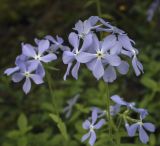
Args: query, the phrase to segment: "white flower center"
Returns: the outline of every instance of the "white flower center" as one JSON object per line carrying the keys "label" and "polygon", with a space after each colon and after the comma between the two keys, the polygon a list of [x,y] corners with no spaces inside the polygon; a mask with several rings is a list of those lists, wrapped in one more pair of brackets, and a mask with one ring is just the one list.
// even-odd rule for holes
{"label": "white flower center", "polygon": [[76,49],[75,54],[76,55],[78,55],[80,52],[79,53],[78,49]]}
{"label": "white flower center", "polygon": [[31,74],[29,72],[25,72],[24,74],[27,78],[31,77]]}
{"label": "white flower center", "polygon": [[33,58],[36,60],[40,60],[41,56],[40,54],[37,55]]}
{"label": "white flower center", "polygon": [[79,37],[83,39],[85,38],[86,34],[85,33],[81,33],[80,35],[79,33]]}
{"label": "white flower center", "polygon": [[97,58],[101,59],[104,55],[105,54],[101,51],[97,51],[97,55],[96,53]]}
{"label": "white flower center", "polygon": [[141,127],[143,124],[142,120],[141,122],[138,122],[138,123]]}
{"label": "white flower center", "polygon": [[92,125],[90,125],[90,131],[94,131],[94,126]]}

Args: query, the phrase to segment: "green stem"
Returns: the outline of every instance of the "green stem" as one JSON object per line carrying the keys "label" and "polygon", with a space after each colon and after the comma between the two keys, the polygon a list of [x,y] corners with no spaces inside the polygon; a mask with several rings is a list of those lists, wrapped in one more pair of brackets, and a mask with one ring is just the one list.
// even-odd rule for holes
{"label": "green stem", "polygon": [[100,0],[96,0],[97,10],[98,16],[101,17],[102,15],[101,7]]}
{"label": "green stem", "polygon": [[[106,96],[105,100],[106,104],[107,115],[109,127],[109,134],[112,140],[112,142],[114,142],[113,139],[115,138],[116,140],[116,145],[118,146],[120,143],[120,137],[119,136],[117,127],[114,122],[110,113],[110,96],[108,83],[107,82],[106,94],[105,98]],[[117,137],[113,137],[113,136],[113,131],[116,132],[115,134],[116,136]]]}
{"label": "green stem", "polygon": [[105,100],[106,104],[107,112],[108,117],[109,129],[109,134],[111,137],[112,131],[111,121],[110,108],[110,102],[109,91],[109,87],[107,82],[106,95],[106,102]]}
{"label": "green stem", "polygon": [[125,123],[127,120],[129,120],[127,121],[138,123],[136,122],[141,122],[141,120],[132,118],[130,117],[126,114],[128,112],[128,109],[126,113],[126,111],[125,112],[121,114],[117,114],[121,117],[120,118],[124,120]]}
{"label": "green stem", "polygon": [[[96,0],[95,3],[96,1],[97,13],[99,17],[102,17],[102,12],[101,7],[100,0]],[[100,39],[102,39],[102,35],[103,36],[101,32],[100,34]]]}
{"label": "green stem", "polygon": [[55,99],[52,87],[52,83],[51,82],[52,80],[50,75],[48,71],[46,71],[46,76],[49,89],[50,94],[52,98],[53,100],[54,98],[53,104],[55,112],[58,117],[59,113],[57,109],[56,99]]}

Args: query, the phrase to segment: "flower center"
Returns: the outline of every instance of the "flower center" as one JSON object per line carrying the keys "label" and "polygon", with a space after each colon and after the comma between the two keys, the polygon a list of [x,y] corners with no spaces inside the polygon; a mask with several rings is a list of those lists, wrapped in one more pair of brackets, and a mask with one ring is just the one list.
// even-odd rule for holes
{"label": "flower center", "polygon": [[29,72],[25,72],[24,74],[28,79],[31,75]]}
{"label": "flower center", "polygon": [[35,58],[35,60],[40,60],[41,56],[42,55],[37,54],[39,55],[37,55],[33,58]]}
{"label": "flower center", "polygon": [[142,120],[141,122],[138,122],[138,124],[142,126],[143,124]]}
{"label": "flower center", "polygon": [[76,48],[75,55],[78,55],[79,53],[79,52]]}
{"label": "flower center", "polygon": [[94,126],[92,125],[90,125],[90,131],[93,131],[94,130]]}
{"label": "flower center", "polygon": [[99,59],[103,57],[104,56],[103,52],[99,51],[98,50],[96,55],[98,59],[99,57]]}
{"label": "flower center", "polygon": [[83,39],[85,39],[83,38],[87,35],[85,33],[81,33],[80,35],[79,33],[79,37]]}

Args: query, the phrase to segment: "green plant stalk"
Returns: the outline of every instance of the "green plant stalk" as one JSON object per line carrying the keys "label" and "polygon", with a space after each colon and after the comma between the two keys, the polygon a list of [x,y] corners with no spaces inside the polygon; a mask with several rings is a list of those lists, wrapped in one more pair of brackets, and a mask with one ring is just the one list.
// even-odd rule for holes
{"label": "green plant stalk", "polygon": [[[107,87],[105,91],[104,101],[106,106],[106,115],[108,123],[109,133],[109,135],[111,138],[112,143],[116,144],[116,146],[118,146],[120,143],[120,136],[118,134],[118,130],[114,122],[110,113],[110,102],[109,87],[107,82]],[[115,132],[114,135],[113,137],[113,132]],[[114,139],[117,141],[112,140]],[[106,87],[106,84],[105,85]]]}
{"label": "green plant stalk", "polygon": [[[50,81],[52,81],[50,73],[47,71],[46,72],[46,76],[49,89],[51,96],[54,100],[53,102],[53,106],[55,111],[56,116],[59,118],[60,118],[59,113],[58,109],[57,111],[57,106],[55,97],[53,91],[52,82]],[[65,141],[68,146],[69,140],[69,138],[65,138]],[[58,126],[58,128],[59,128],[59,127]],[[61,131],[60,130],[60,132],[61,132]],[[68,134],[67,135],[68,137]]]}
{"label": "green plant stalk", "polygon": [[[97,13],[99,17],[102,17],[102,13],[100,0],[95,0],[97,9]],[[100,34],[100,38],[102,39],[102,35],[103,36],[101,32]]]}
{"label": "green plant stalk", "polygon": [[46,72],[46,76],[49,89],[50,94],[53,99],[54,99],[53,104],[56,115],[59,116],[59,111],[58,113],[56,101],[54,95],[52,87],[52,85],[51,80],[52,82],[50,74],[47,70]]}
{"label": "green plant stalk", "polygon": [[101,5],[100,0],[96,0],[97,10],[98,16],[100,16],[101,18],[102,14]]}
{"label": "green plant stalk", "polygon": [[107,109],[107,114],[109,126],[109,134],[111,137],[112,133],[112,127],[111,129],[112,125],[111,127],[111,121],[110,108],[110,101],[109,97],[110,99],[109,94],[109,89],[108,84],[107,82],[106,95],[105,101],[106,103],[106,109],[107,107],[106,111]]}

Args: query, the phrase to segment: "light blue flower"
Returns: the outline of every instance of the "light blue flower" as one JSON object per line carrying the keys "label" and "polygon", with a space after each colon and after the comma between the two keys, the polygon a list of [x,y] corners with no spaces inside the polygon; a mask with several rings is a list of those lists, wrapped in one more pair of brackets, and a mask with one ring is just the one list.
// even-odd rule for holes
{"label": "light blue flower", "polygon": [[80,62],[77,60],[77,56],[78,56],[80,52],[85,50],[91,45],[92,41],[91,37],[93,36],[89,35],[87,35],[84,39],[83,44],[80,48],[80,39],[76,33],[72,32],[73,33],[70,33],[69,37],[69,41],[73,48],[73,49],[69,51],[65,51],[64,50],[62,59],[64,63],[64,64],[68,64],[68,66],[66,72],[64,76],[64,80],[66,80],[67,75],[68,76],[74,61],[76,61],[76,62],[73,67],[72,70],[72,76],[76,79],[78,79],[78,71],[80,66]]}
{"label": "light blue flower", "polygon": [[12,76],[12,81],[17,83],[18,82],[22,81],[25,77],[25,81],[23,85],[23,90],[26,94],[29,93],[29,92],[31,88],[31,80],[36,84],[42,84],[43,82],[43,80],[41,76],[35,73],[35,71],[37,68],[38,67],[29,63],[23,63],[25,64],[21,64],[19,67],[19,72],[13,73]]}
{"label": "light blue flower", "polygon": [[78,32],[78,36],[81,38],[84,38],[89,34],[93,32],[91,31],[99,27],[101,25],[96,25],[97,21],[98,23],[99,17],[97,16],[91,16],[91,17],[83,22],[80,20],[76,23],[74,28],[73,29]]}
{"label": "light blue flower", "polygon": [[83,126],[84,130],[85,129],[90,131],[86,134],[84,135],[83,136],[81,140],[83,142],[89,138],[89,144],[92,146],[93,146],[96,140],[96,134],[94,130],[98,130],[99,129],[105,124],[105,120],[103,119],[102,119],[98,122],[96,124],[97,118],[97,110],[93,110],[92,113],[92,117],[91,122],[88,120],[85,121],[82,126]]}
{"label": "light blue flower", "polygon": [[24,44],[22,48],[22,54],[28,57],[29,58],[29,62],[38,67],[37,69],[37,73],[41,75],[43,78],[45,75],[45,71],[43,67],[42,62],[45,63],[47,63],[57,59],[57,56],[55,54],[51,53],[48,54],[47,51],[48,50],[50,45],[48,40],[41,40],[36,43],[38,43],[37,45],[39,46],[35,47],[34,47],[29,44]]}
{"label": "light blue flower", "polygon": [[127,122],[125,125],[126,128],[129,136],[131,137],[135,136],[137,130],[139,133],[139,139],[140,139],[142,143],[146,144],[149,140],[148,134],[147,134],[145,130],[149,131],[150,132],[155,132],[155,126],[151,123],[143,123],[142,121],[140,122],[135,123],[131,125],[130,126]]}
{"label": "light blue flower", "polygon": [[60,37],[57,35],[56,38],[54,38],[50,35],[48,35],[44,38],[50,41],[51,43],[51,45],[49,49],[50,52],[56,53],[58,49],[59,49],[63,50],[64,48],[63,44],[64,40]]}
{"label": "light blue flower", "polygon": [[15,65],[17,65],[15,67],[6,69],[4,72],[4,74],[8,75],[9,76],[14,73],[20,70],[20,66],[21,64],[26,62],[28,59],[29,58],[23,55],[20,55],[16,57]]}
{"label": "light blue flower", "polygon": [[126,106],[127,108],[132,110],[140,114],[140,118],[143,119],[148,115],[148,111],[146,109],[138,108],[135,107],[135,103],[133,102],[128,102],[124,101],[121,97],[117,95],[114,95],[110,97],[112,100],[113,101],[117,104],[119,104],[121,106]]}
{"label": "light blue flower", "polygon": [[77,55],[77,60],[82,63],[86,63],[88,68],[92,71],[93,74],[96,78],[98,81],[104,74],[104,63],[107,64],[109,64],[111,66],[119,66],[121,64],[121,60],[120,57],[114,54],[115,55],[112,55],[107,52],[109,48],[113,45],[111,41],[105,40],[102,42],[99,41],[96,35],[94,35],[93,38],[92,48],[92,52],[83,51],[79,53],[78,57]]}

